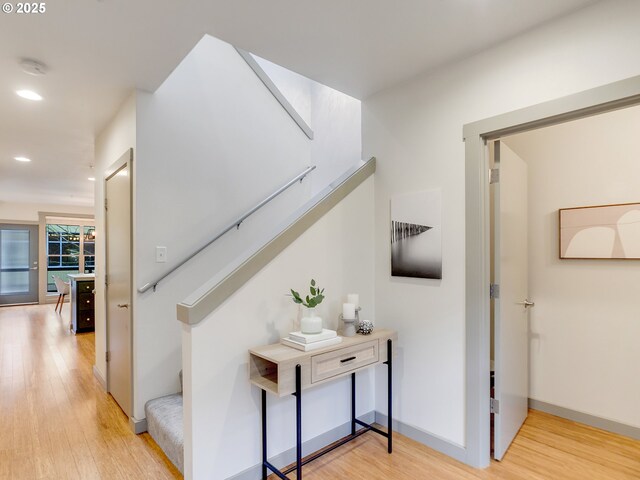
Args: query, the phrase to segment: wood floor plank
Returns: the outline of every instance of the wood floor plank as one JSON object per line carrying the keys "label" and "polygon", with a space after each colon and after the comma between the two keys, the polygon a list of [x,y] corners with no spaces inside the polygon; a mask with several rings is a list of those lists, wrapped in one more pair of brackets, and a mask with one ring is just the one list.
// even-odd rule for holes
{"label": "wood floor plank", "polygon": [[[104,392],[92,373],[94,354],[94,334],[75,335],[68,330],[69,308],[66,304],[61,315],[54,312],[52,306],[0,307],[0,472],[0,480],[61,479],[158,480],[183,478],[147,433],[135,436],[130,430],[127,419],[112,397]],[[473,469],[401,435],[394,436],[394,454],[388,456],[384,439],[370,432],[349,444],[304,467],[304,480],[387,480],[394,479],[427,480],[640,480],[640,442],[532,410],[527,421],[502,462],[494,462],[485,470]]]}
{"label": "wood floor plank", "polygon": [[54,305],[35,306],[1,307],[0,315],[0,480],[65,479],[79,480],[162,479],[181,479],[181,475],[147,434],[135,436],[130,430],[127,418],[111,396],[105,393],[93,375],[93,365],[95,360],[94,337],[92,333],[75,335],[69,331],[69,307],[65,305],[62,314],[54,313]]}
{"label": "wood floor plank", "polygon": [[[452,480],[640,480],[640,441],[624,437],[532,410],[526,422],[502,461],[493,461],[489,467],[483,470],[473,469],[401,435],[394,435],[394,452],[391,456],[386,453],[386,439],[371,432],[311,463],[303,468],[304,480],[346,479],[353,480],[423,479]],[[276,480],[276,476],[271,474],[270,479]]]}

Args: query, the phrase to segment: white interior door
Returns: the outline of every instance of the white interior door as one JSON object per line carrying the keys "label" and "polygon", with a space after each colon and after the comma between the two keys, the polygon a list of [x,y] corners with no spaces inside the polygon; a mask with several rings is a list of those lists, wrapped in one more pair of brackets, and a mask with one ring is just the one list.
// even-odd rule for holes
{"label": "white interior door", "polygon": [[131,267],[131,187],[130,162],[126,162],[107,179],[105,188],[106,206],[106,273],[107,277],[106,298],[108,360],[107,365],[108,390],[128,417],[132,417],[132,324],[131,291],[132,282]]}
{"label": "white interior door", "polygon": [[503,457],[528,415],[528,308],[526,304],[528,295],[527,164],[502,142],[497,142],[495,158],[499,169],[499,181],[495,186],[495,232],[495,280],[499,285],[499,293],[495,303],[495,391],[494,396],[497,401],[497,412],[494,417],[494,456],[498,461]]}

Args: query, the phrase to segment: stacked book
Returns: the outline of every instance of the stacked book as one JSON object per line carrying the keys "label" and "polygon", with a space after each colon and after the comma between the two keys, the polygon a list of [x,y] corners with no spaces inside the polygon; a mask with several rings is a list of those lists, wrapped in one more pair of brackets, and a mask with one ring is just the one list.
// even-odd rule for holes
{"label": "stacked book", "polygon": [[313,334],[306,334],[299,331],[290,333],[288,337],[281,340],[282,344],[303,351],[310,351],[320,349],[340,343],[342,341],[342,337],[338,336],[336,331],[327,329],[323,329],[321,333]]}

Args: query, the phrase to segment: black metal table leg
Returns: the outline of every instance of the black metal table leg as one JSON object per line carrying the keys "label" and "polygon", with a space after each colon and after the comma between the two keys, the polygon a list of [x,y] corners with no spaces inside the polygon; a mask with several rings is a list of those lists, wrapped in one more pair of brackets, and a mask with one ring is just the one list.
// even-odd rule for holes
{"label": "black metal table leg", "polygon": [[296,480],[302,480],[302,431],[301,418],[302,414],[301,409],[301,365],[297,364],[296,367]]}
{"label": "black metal table leg", "polygon": [[354,371],[351,375],[351,435],[355,435],[356,431],[356,374]]}
{"label": "black metal table leg", "polygon": [[393,424],[392,415],[392,340],[388,338],[387,343],[387,356],[388,378],[388,453],[391,454],[392,452],[392,428]]}
{"label": "black metal table leg", "polygon": [[265,480],[267,479],[267,469],[266,462],[268,461],[267,456],[267,413],[266,394],[266,390],[261,390],[262,402],[262,479]]}
{"label": "black metal table leg", "polygon": [[[302,467],[307,464],[343,445],[370,431],[388,438],[388,453],[392,454],[392,428],[393,424],[392,409],[392,359],[393,355],[392,340],[387,339],[387,359],[384,363],[388,368],[388,428],[386,432],[356,418],[356,373],[352,371],[351,378],[351,434],[326,448],[311,455],[303,462],[302,457],[302,408],[301,395],[302,391],[301,372],[301,364],[295,366],[295,390],[293,394],[296,398],[296,464],[282,471],[268,461],[267,454],[267,442],[268,438],[267,427],[267,411],[266,390],[261,390],[262,416],[262,479],[266,480],[269,469],[281,480],[288,480],[287,474],[296,471],[296,480],[302,480]],[[363,426],[360,430],[356,430],[357,425]]]}

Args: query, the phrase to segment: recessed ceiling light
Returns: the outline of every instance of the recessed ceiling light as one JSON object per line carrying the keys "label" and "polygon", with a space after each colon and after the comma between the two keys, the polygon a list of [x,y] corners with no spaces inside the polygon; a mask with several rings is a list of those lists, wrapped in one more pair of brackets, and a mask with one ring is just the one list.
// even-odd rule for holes
{"label": "recessed ceiling light", "polygon": [[88,177],[88,180],[91,181],[95,181],[95,177]]}
{"label": "recessed ceiling light", "polygon": [[30,90],[19,90],[15,92],[21,97],[30,100],[36,101],[40,101],[44,98],[42,96],[35,92]]}
{"label": "recessed ceiling light", "polygon": [[29,162],[32,160],[26,157],[20,156],[16,156],[18,157],[14,157],[15,160],[21,162]]}

